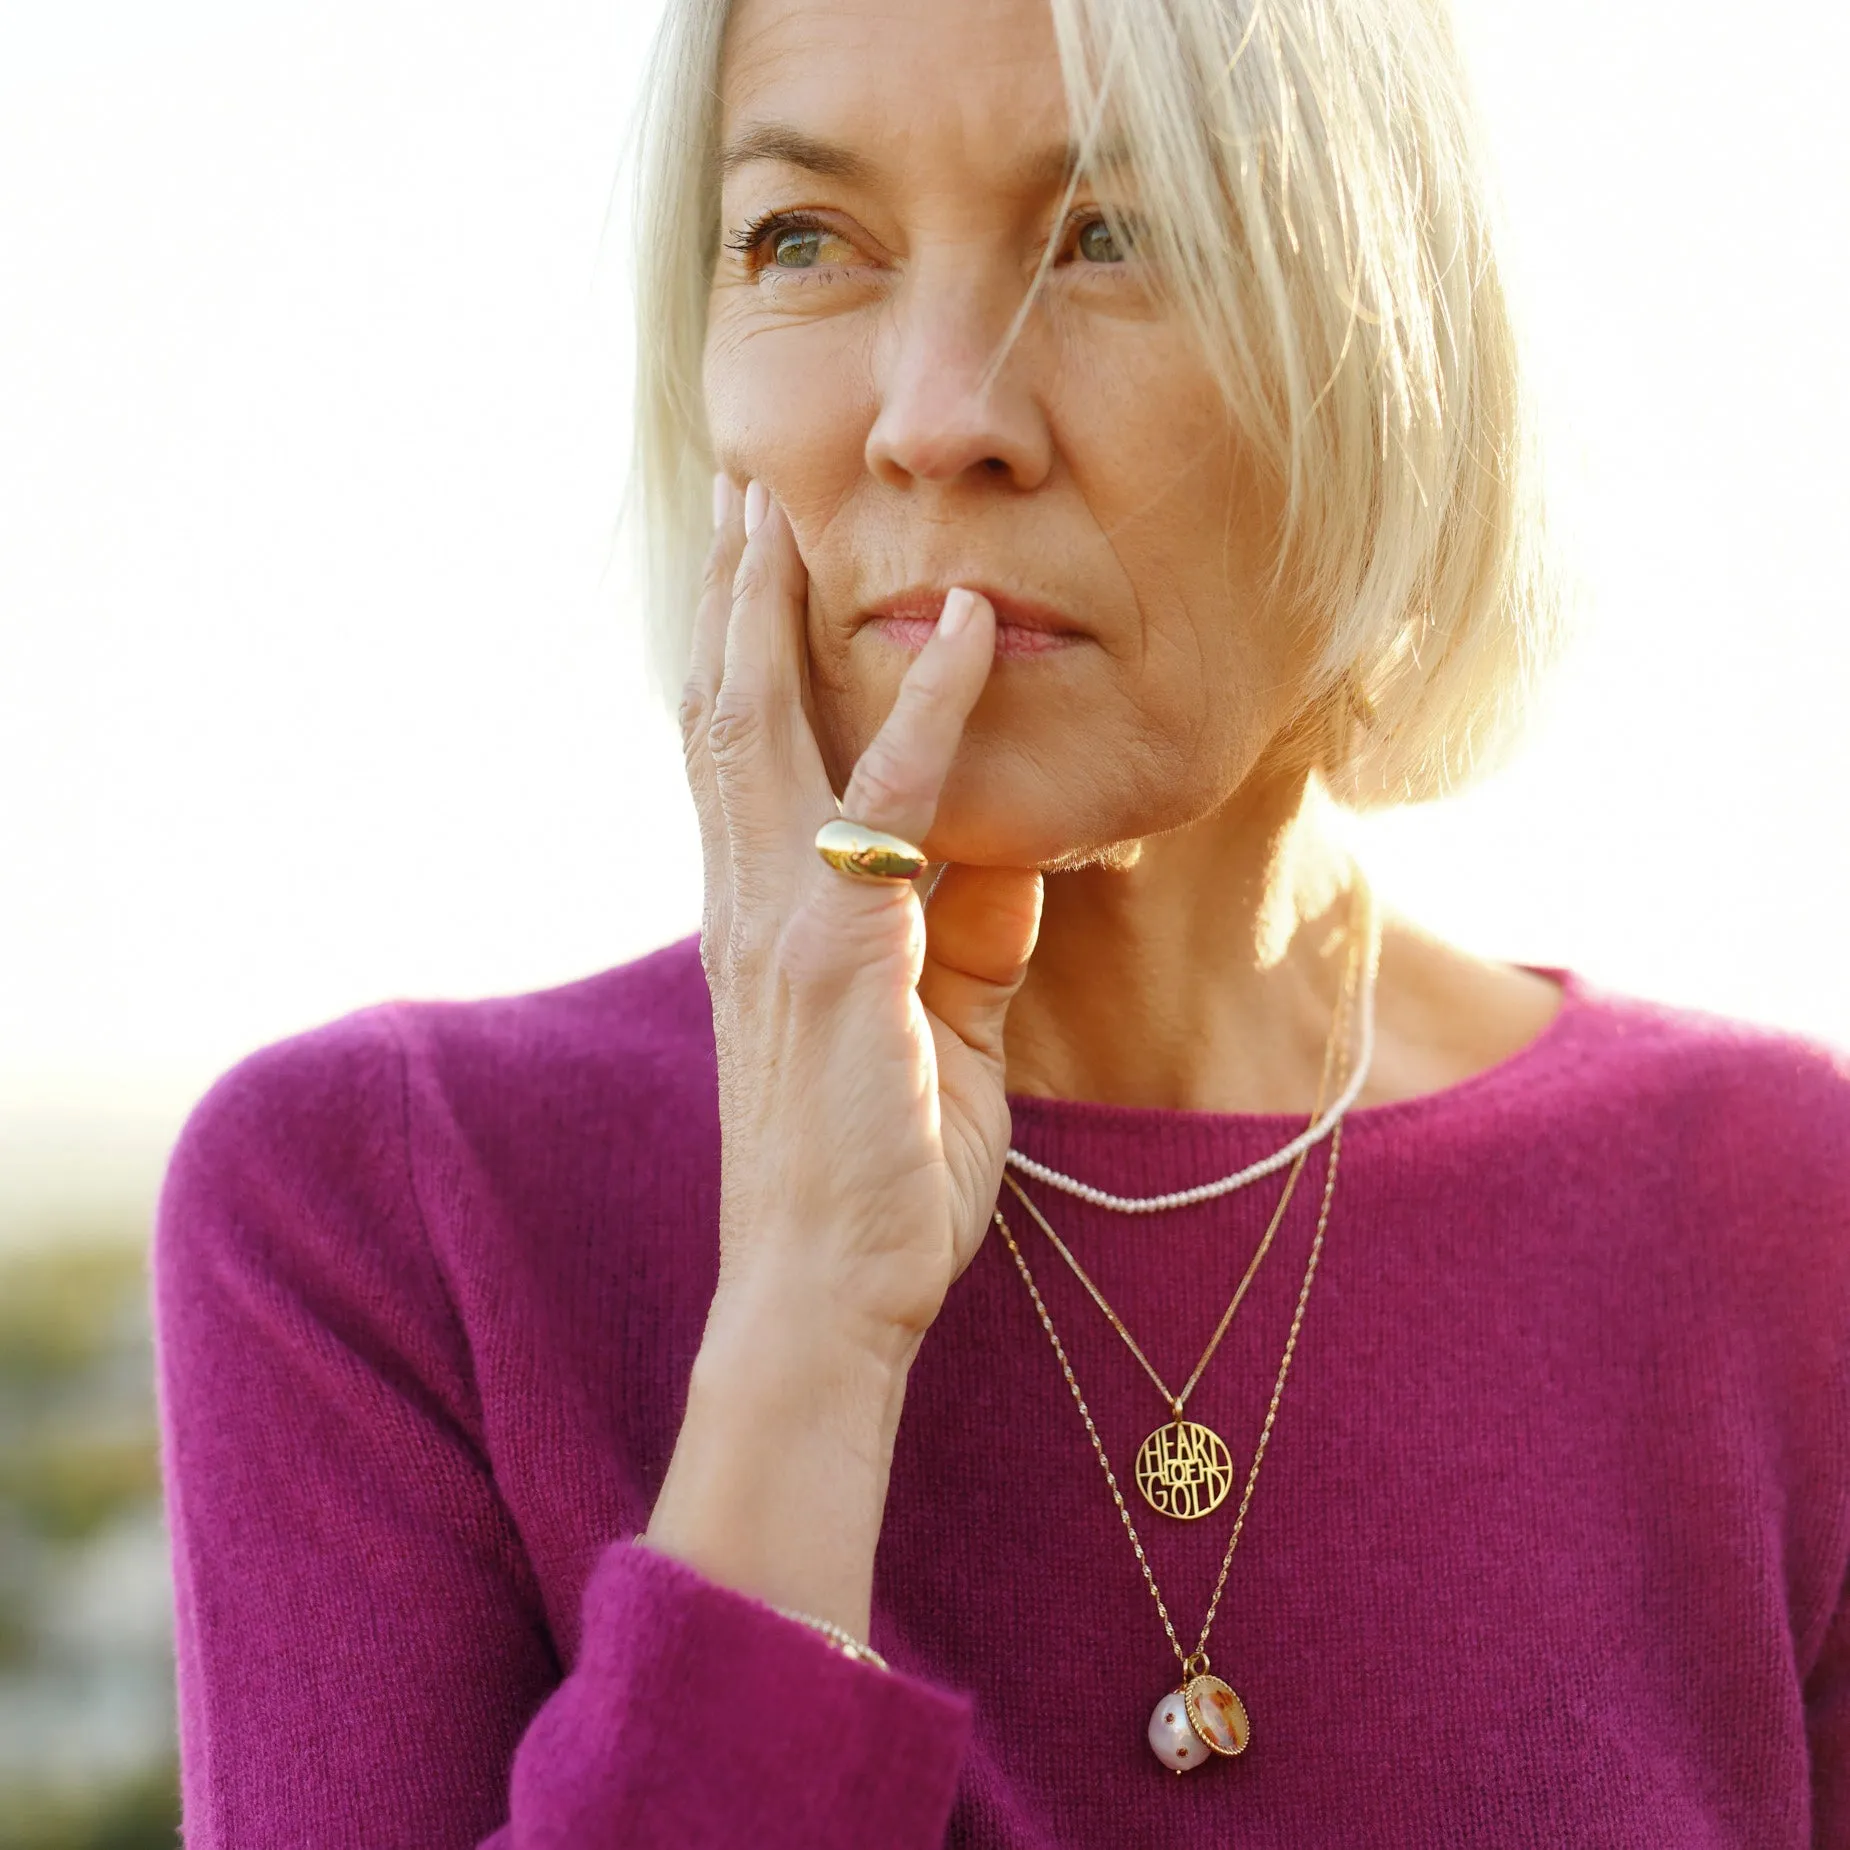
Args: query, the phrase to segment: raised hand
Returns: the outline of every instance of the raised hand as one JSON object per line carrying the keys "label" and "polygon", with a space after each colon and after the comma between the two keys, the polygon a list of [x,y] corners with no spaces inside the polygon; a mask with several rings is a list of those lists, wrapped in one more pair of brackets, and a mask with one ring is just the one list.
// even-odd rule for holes
{"label": "raised hand", "polygon": [[[822,863],[813,838],[837,807],[804,706],[806,573],[787,517],[754,485],[744,510],[726,483],[700,606],[681,721],[706,856],[702,954],[714,1003],[723,1139],[722,1288],[764,1289],[772,1272],[803,1281],[846,1331],[892,1353],[909,1354],[985,1233],[1009,1136],[1001,1031],[1033,945],[1041,886],[1033,870],[944,866],[924,907],[910,883],[855,881]],[[851,819],[926,844],[963,728],[992,668],[995,614],[980,595],[954,590],[933,636],[908,669],[893,709],[855,767],[840,806]]]}
{"label": "raised hand", "polygon": [[[706,859],[702,954],[713,1003],[723,1133],[719,1281],[689,1384],[686,1414],[644,1541],[780,1607],[823,1616],[864,1638],[892,1450],[908,1373],[919,1344],[986,1232],[1008,1141],[1002,1025],[1034,944],[1042,886],[1034,870],[944,865],[924,906],[910,883],[850,879],[821,860],[814,836],[838,809],[805,707],[807,575],[787,518],[755,484],[745,500],[716,482],[716,530],[697,617],[681,722]],[[993,666],[996,618],[986,599],[955,592],[843,792],[841,813],[926,847],[965,723]]]}

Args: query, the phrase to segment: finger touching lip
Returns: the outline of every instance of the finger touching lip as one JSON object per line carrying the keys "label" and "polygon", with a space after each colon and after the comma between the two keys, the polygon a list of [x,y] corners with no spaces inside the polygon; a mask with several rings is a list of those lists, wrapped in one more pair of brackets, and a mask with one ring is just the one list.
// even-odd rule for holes
{"label": "finger touching lip", "polygon": [[[1058,608],[1006,593],[972,580],[958,580],[968,588],[980,592],[993,607],[997,621],[995,657],[1023,659],[1056,654],[1088,638],[1077,622]],[[896,646],[915,652],[923,647],[933,633],[950,586],[912,586],[862,613],[862,623]]]}

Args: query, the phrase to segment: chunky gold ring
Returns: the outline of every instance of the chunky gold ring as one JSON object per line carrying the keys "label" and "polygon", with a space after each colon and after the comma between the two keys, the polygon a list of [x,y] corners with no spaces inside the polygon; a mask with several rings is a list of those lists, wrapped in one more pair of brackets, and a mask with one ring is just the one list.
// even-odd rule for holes
{"label": "chunky gold ring", "polygon": [[928,865],[926,855],[915,845],[904,839],[840,817],[824,823],[816,835],[815,845],[822,859],[835,870],[853,878],[871,880],[912,880]]}

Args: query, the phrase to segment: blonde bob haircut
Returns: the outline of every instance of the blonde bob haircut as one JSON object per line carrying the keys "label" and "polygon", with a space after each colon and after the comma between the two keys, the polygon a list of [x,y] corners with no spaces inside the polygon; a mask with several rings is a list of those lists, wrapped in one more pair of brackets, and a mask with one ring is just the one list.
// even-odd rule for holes
{"label": "blonde bob haircut", "polygon": [[[1114,235],[1128,236],[1095,157],[1111,143],[1129,152],[1136,185],[1135,248],[1152,259],[1154,285],[1197,336],[1242,441],[1278,489],[1279,526],[1265,553],[1280,608],[1313,614],[1303,706],[1283,745],[1351,808],[1431,799],[1498,761],[1561,628],[1555,573],[1547,558],[1533,411],[1495,252],[1486,174],[1444,0],[1049,0],[1077,160],[1064,209],[1081,180],[1097,178],[1100,209]],[[702,364],[709,285],[718,245],[718,73],[728,0],[668,0],[636,123],[637,425],[627,518],[640,518],[654,672],[678,695],[710,527],[712,455],[703,409]],[[990,366],[999,365],[1035,298],[1031,289]]]}

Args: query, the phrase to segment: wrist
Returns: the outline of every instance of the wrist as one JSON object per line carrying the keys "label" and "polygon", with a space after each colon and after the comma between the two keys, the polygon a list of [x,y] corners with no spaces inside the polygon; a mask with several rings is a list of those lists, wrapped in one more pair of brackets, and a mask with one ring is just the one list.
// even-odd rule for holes
{"label": "wrist", "polygon": [[644,1539],[718,1581],[780,1608],[824,1617],[866,1639],[873,1569],[911,1351],[917,1346],[874,1341],[857,1324],[817,1315],[817,1295],[756,1288],[734,1279],[717,1291],[691,1372],[682,1427]]}
{"label": "wrist", "polygon": [[699,1353],[715,1368],[730,1372],[743,1368],[763,1377],[767,1386],[784,1385],[823,1395],[835,1389],[857,1406],[891,1404],[895,1426],[907,1379],[925,1329],[880,1316],[852,1303],[828,1277],[802,1277],[793,1265],[781,1265],[722,1278],[709,1310]]}

